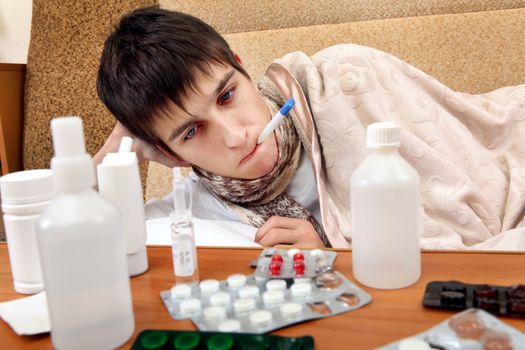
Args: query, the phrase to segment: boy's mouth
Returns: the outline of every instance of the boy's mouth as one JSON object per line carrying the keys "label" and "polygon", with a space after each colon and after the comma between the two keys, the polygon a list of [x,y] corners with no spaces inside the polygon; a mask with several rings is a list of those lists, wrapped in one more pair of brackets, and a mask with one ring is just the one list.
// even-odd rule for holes
{"label": "boy's mouth", "polygon": [[252,151],[249,153],[243,158],[241,160],[239,163],[239,165],[240,165],[250,160],[254,155],[259,148],[259,146],[260,145],[256,144]]}

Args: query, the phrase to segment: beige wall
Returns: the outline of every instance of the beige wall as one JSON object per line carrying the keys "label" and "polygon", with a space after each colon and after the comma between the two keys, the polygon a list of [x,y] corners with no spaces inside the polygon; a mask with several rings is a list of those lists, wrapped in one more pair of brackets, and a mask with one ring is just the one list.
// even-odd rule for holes
{"label": "beige wall", "polygon": [[32,0],[0,0],[0,63],[20,63],[27,64],[28,49],[30,33],[32,10]]}

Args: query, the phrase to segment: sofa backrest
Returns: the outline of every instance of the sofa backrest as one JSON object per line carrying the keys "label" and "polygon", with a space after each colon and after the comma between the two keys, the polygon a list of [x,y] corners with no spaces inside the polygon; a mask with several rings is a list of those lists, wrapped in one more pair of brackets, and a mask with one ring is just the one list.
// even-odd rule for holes
{"label": "sofa backrest", "polygon": [[[330,45],[351,42],[374,47],[393,54],[420,68],[456,90],[473,93],[478,93],[525,82],[525,39],[525,0],[397,0],[205,0],[159,0],[161,7],[190,13],[209,23],[222,33],[235,51],[240,55],[248,71],[256,79],[270,62],[288,52],[300,50],[310,54]],[[97,98],[95,84],[98,61],[104,40],[121,15],[136,7],[156,3],[152,0],[94,0],[87,2],[48,0],[33,0],[33,23],[27,69],[24,148],[24,168],[48,167],[52,155],[49,122],[51,118],[60,115],[81,115],[84,120],[87,149],[93,155],[103,143],[114,124],[113,118]],[[143,172],[146,198],[159,197],[171,190],[171,170],[151,163]]]}

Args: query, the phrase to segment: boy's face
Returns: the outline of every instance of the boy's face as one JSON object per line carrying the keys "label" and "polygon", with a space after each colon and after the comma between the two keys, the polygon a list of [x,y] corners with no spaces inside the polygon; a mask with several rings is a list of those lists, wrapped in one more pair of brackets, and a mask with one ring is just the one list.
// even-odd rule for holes
{"label": "boy's face", "polygon": [[256,179],[271,171],[277,162],[278,150],[274,133],[262,143],[257,145],[259,135],[271,118],[268,107],[258,92],[252,81],[231,66],[215,64],[211,66],[211,75],[196,73],[195,89],[190,89],[184,99],[184,110],[171,103],[167,111],[158,118],[153,127],[154,131],[163,142],[184,161],[221,176],[242,179]]}

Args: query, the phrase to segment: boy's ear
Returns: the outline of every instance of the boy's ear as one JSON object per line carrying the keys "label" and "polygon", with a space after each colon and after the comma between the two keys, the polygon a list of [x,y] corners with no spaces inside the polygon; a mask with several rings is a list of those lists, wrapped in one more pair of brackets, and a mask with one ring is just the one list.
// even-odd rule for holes
{"label": "boy's ear", "polygon": [[170,167],[178,166],[179,167],[189,167],[192,165],[191,164],[187,162],[176,156],[173,152],[169,152],[159,145],[156,145],[156,148],[166,157],[170,160],[174,162],[174,164],[169,164]]}
{"label": "boy's ear", "polygon": [[239,55],[235,53],[234,54],[235,60],[241,65],[243,65],[243,63]]}

